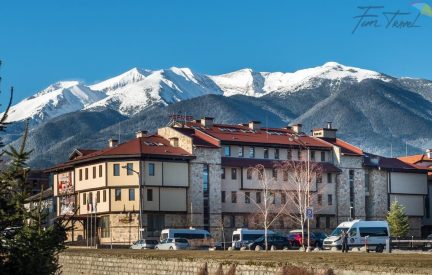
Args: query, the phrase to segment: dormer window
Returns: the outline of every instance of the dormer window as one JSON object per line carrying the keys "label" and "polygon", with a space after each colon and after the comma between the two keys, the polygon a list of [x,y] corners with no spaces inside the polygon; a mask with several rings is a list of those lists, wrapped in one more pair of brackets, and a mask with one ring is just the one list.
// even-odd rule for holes
{"label": "dormer window", "polygon": [[179,139],[175,137],[174,138],[170,138],[170,145],[174,147],[178,147],[179,145]]}

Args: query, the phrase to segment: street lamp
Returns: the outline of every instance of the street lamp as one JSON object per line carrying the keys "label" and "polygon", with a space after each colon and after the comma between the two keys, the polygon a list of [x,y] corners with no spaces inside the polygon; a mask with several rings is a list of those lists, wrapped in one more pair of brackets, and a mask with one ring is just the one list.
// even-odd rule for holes
{"label": "street lamp", "polygon": [[[309,209],[310,205],[310,147],[300,140],[298,135],[295,135],[294,138],[289,138],[289,140],[294,142],[299,145],[303,148],[307,150],[307,206]],[[307,244],[309,250],[310,244],[310,221],[308,217],[307,219],[307,238],[308,243]],[[303,235],[302,238],[303,240]]]}
{"label": "street lamp", "polygon": [[126,165],[125,165],[121,167],[138,175],[139,181],[139,238],[142,239],[143,239],[143,231],[142,212],[143,208],[142,203],[142,178],[140,172],[135,170],[131,168]]}

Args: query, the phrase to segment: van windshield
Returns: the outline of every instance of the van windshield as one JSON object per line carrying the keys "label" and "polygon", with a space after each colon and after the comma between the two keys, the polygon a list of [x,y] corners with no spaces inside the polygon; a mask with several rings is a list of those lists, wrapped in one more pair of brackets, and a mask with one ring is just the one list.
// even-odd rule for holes
{"label": "van windshield", "polygon": [[235,241],[239,241],[240,239],[240,235],[238,234],[233,234],[233,236],[232,240]]}
{"label": "van windshield", "polygon": [[344,227],[339,227],[335,229],[331,234],[331,236],[340,236],[342,233],[342,231],[346,231],[350,228]]}
{"label": "van windshield", "polygon": [[253,241],[263,236],[265,234],[244,234],[243,237],[243,241]]}

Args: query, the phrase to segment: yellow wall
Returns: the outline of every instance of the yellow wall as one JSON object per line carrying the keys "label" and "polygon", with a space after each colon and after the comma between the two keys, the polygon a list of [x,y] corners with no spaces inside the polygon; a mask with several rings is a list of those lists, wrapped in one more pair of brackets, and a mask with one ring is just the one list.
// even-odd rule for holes
{"label": "yellow wall", "polygon": [[[75,186],[75,190],[78,191],[82,190],[102,187],[106,185],[106,178],[105,163],[101,162],[103,163],[99,163],[85,166],[76,167],[74,170],[75,176],[76,174]],[[99,177],[99,166],[102,166],[102,177]],[[85,176],[85,171],[86,167],[88,170],[88,178],[86,181]],[[82,170],[82,180],[80,181],[79,175],[79,171]],[[96,174],[94,178],[93,171],[93,167],[96,167]]]}
{"label": "yellow wall", "polygon": [[[97,203],[97,209],[97,213],[106,212],[110,211],[109,210],[110,190],[106,188],[104,189],[96,190],[85,192],[87,191],[83,191],[79,192],[77,202],[80,208],[80,214],[86,214],[88,213],[87,208],[87,202],[89,202],[90,193],[94,194],[93,195],[93,203]],[[97,192],[101,193],[100,194],[100,201],[98,204],[97,201]],[[83,204],[83,196],[84,192],[86,195],[86,204]],[[103,198],[103,194],[104,190],[106,193],[106,200],[104,203]]]}
{"label": "yellow wall", "polygon": [[[121,200],[116,202],[115,197],[115,189],[117,188],[111,188],[110,191],[111,207],[111,211],[138,211],[139,209],[139,188],[137,187],[119,187],[121,190]],[[135,191],[135,200],[133,201],[129,201],[129,188],[133,188]]]}
{"label": "yellow wall", "polygon": [[[109,162],[107,163],[108,169],[107,168],[108,182],[108,186],[122,186],[139,185],[139,178],[138,174],[133,172],[131,175],[127,175],[127,169],[122,167],[127,165],[127,163],[132,163],[133,165],[133,170],[139,172],[139,161],[119,161],[117,162]],[[120,170],[119,168],[120,172],[119,176],[114,176],[114,164],[119,164]]]}

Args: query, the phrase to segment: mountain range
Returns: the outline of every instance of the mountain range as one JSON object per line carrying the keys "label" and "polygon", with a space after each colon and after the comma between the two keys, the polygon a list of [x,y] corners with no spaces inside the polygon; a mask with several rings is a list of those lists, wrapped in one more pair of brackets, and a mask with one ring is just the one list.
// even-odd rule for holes
{"label": "mountain range", "polygon": [[181,113],[196,116],[214,116],[217,122],[238,123],[253,119],[261,121],[263,125],[280,126],[295,123],[303,123],[305,133],[315,127],[323,127],[328,120],[337,128],[339,136],[369,152],[388,156],[416,153],[432,146],[432,80],[393,77],[379,72],[328,62],[321,66],[291,72],[256,72],[250,69],[244,69],[221,75],[207,75],[194,72],[187,68],[172,68],[154,71],[135,68],[117,76],[92,85],[87,85],[78,81],[64,81],[56,83],[11,107],[8,119],[11,123],[2,137],[4,143],[14,145],[22,133],[24,120],[29,119],[31,129],[29,136],[28,148],[34,150],[30,162],[33,167],[43,168],[65,160],[73,148],[99,148],[105,146],[109,137],[116,137],[124,140],[132,137],[136,130],[148,130],[152,131],[169,123],[169,115]]}

